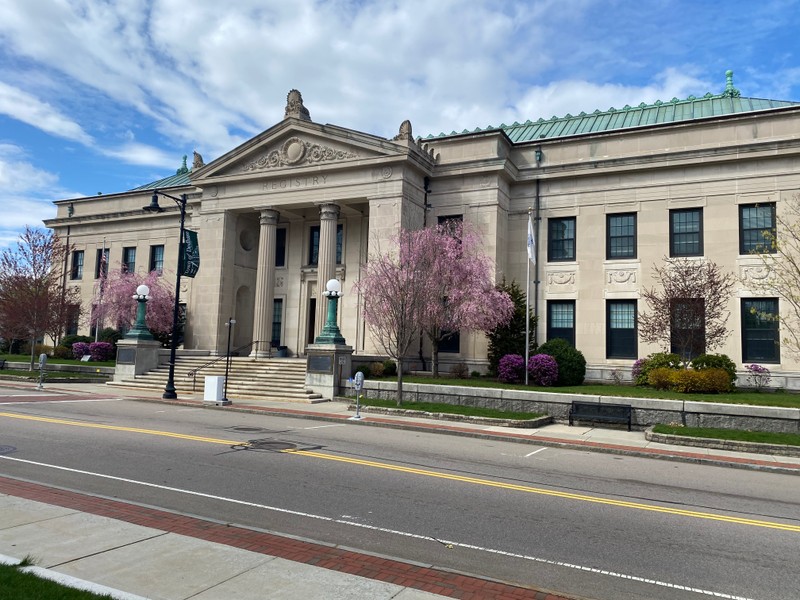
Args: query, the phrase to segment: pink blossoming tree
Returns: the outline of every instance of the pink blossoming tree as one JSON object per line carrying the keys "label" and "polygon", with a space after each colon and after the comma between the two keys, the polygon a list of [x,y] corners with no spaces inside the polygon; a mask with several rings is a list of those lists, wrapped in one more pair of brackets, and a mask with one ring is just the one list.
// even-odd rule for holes
{"label": "pink blossoming tree", "polygon": [[132,272],[127,272],[120,268],[109,272],[97,286],[93,303],[98,308],[92,312],[91,323],[96,326],[100,321],[120,327],[131,328],[135,322],[137,302],[133,297],[138,286],[144,284],[150,288],[150,299],[147,303],[146,322],[149,329],[156,334],[169,333],[172,328],[174,293],[169,284],[155,271],[143,275]]}
{"label": "pink blossoming tree", "polygon": [[435,378],[439,376],[439,344],[457,333],[474,331],[489,332],[509,322],[514,312],[514,305],[510,295],[495,286],[493,263],[481,250],[483,243],[481,236],[470,224],[456,221],[450,221],[420,232],[417,241],[417,252],[421,255],[429,256],[433,266],[429,272],[428,297],[421,319],[421,326],[432,345],[432,373]]}
{"label": "pink blossoming tree", "polygon": [[458,223],[414,231],[403,230],[393,239],[393,247],[385,253],[379,248],[366,265],[356,288],[364,300],[364,317],[377,341],[388,355],[398,363],[398,405],[402,403],[402,360],[420,333],[425,333],[431,341],[433,350],[432,364],[434,375],[438,375],[438,344],[456,331],[489,331],[507,322],[513,314],[513,302],[507,293],[496,290],[491,260],[481,252],[482,243],[479,235],[472,227]]}

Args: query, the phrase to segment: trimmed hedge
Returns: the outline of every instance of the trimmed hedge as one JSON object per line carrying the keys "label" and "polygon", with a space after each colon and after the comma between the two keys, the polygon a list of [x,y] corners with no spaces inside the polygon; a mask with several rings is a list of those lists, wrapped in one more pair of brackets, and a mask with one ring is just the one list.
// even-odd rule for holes
{"label": "trimmed hedge", "polygon": [[687,369],[676,370],[662,367],[650,371],[648,378],[649,385],[660,390],[672,390],[682,393],[722,393],[730,391],[732,386],[728,372],[724,369],[719,368]]}
{"label": "trimmed hedge", "polygon": [[586,369],[586,361],[582,353],[569,344],[566,340],[560,339],[553,339],[541,345],[537,350],[537,354],[546,354],[552,356],[555,360],[558,366],[558,378],[556,382],[556,386],[562,386],[581,385],[585,379]]}

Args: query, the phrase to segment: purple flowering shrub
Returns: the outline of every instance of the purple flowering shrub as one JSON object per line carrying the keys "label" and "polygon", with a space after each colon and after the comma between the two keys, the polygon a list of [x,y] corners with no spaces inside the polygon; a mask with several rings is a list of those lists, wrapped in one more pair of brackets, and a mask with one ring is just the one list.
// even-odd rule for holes
{"label": "purple flowering shrub", "polygon": [[749,364],[744,366],[748,374],[746,378],[749,384],[754,387],[759,391],[767,385],[769,384],[771,378],[771,374],[768,368],[757,364]]}
{"label": "purple flowering shrub", "polygon": [[74,358],[81,359],[85,355],[90,354],[90,343],[80,342],[76,342],[72,344],[72,350]]}
{"label": "purple flowering shrub", "polygon": [[524,374],[525,362],[524,358],[520,355],[516,354],[508,354],[501,358],[498,365],[498,380],[505,383],[519,383],[522,379]]}
{"label": "purple flowering shrub", "polygon": [[112,359],[114,355],[114,349],[112,344],[107,342],[95,342],[89,344],[88,349],[91,356],[91,360],[96,361],[107,361]]}
{"label": "purple flowering shrub", "polygon": [[558,365],[556,361],[552,356],[545,354],[538,354],[529,358],[527,367],[529,376],[529,380],[533,385],[544,386],[551,386],[555,384],[558,378]]}
{"label": "purple flowering shrub", "polygon": [[648,362],[648,358],[639,358],[633,364],[631,373],[633,381],[638,385],[646,385],[647,381],[640,382],[639,379],[642,374],[643,368],[646,364]]}

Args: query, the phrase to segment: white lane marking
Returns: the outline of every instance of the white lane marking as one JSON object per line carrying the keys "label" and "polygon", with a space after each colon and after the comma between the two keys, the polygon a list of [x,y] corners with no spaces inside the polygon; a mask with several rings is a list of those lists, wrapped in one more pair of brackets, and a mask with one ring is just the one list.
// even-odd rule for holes
{"label": "white lane marking", "polygon": [[302,428],[305,430],[309,430],[325,428],[334,427],[338,427],[347,426],[344,424],[333,424],[329,425],[325,425],[309,427]]}
{"label": "white lane marking", "polygon": [[399,531],[361,523],[256,503],[215,495],[125,478],[23,459],[0,455],[1,459],[111,480],[220,501],[339,524],[415,539],[430,541],[445,545],[484,552],[497,555],[597,574],[678,590],[687,591],[725,600],[752,600],[754,599],[677,584],[591,567],[495,549],[407,532]]}
{"label": "white lane marking", "polygon": [[527,458],[536,454],[546,449],[545,447],[538,449],[527,454],[524,456]]}

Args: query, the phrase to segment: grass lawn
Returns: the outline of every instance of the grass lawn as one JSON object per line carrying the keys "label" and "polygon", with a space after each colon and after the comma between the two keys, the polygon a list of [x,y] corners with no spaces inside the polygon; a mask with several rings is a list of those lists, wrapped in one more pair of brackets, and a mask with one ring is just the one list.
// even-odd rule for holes
{"label": "grass lawn", "polygon": [[[44,380],[46,383],[48,379],[96,379],[99,381],[106,381],[109,377],[90,373],[86,373],[63,371],[50,371],[46,370]],[[40,376],[38,368],[33,371],[25,370],[4,369],[0,370],[0,375],[7,375],[21,377],[38,381]]]}
{"label": "grass lawn", "polygon": [[465,406],[435,403],[428,403],[422,402],[416,403],[407,403],[398,407],[395,401],[366,398],[361,397],[360,402],[361,406],[370,406],[388,408],[398,408],[406,410],[414,410],[433,413],[441,413],[514,420],[528,420],[544,416],[536,413],[507,412],[503,410]]}
{"label": "grass lawn", "polygon": [[[107,361],[96,361],[84,362],[74,359],[61,359],[48,357],[48,364],[53,364],[76,365],[97,367],[98,366],[104,366],[115,367],[115,360]],[[0,354],[0,359],[4,359],[9,362],[20,362],[29,364],[31,359],[30,355],[22,355]],[[35,357],[34,364],[38,369],[38,355]]]}
{"label": "grass lawn", "polygon": [[654,426],[653,431],[657,433],[691,437],[741,441],[785,445],[800,446],[800,434],[744,431],[712,428],[693,428],[658,424]]}
{"label": "grass lawn", "polygon": [[61,600],[113,600],[112,595],[100,595],[85,591],[67,587],[55,582],[40,578],[35,575],[23,572],[14,566],[0,564],[0,598],[19,600],[40,600],[44,599]]}
{"label": "grass lawn", "polygon": [[750,390],[737,390],[731,393],[717,394],[696,394],[657,390],[652,388],[627,385],[586,384],[581,386],[547,387],[526,386],[522,384],[505,384],[491,378],[475,378],[461,379],[408,376],[403,379],[404,383],[415,383],[454,386],[494,388],[547,392],[552,393],[566,393],[588,395],[600,395],[620,397],[632,397],[694,401],[705,402],[800,408],[800,394],[785,392],[758,392]]}

